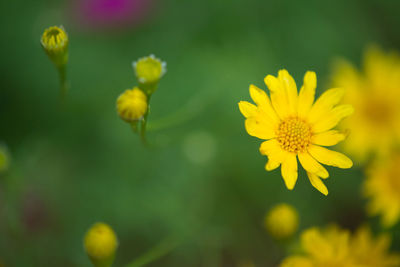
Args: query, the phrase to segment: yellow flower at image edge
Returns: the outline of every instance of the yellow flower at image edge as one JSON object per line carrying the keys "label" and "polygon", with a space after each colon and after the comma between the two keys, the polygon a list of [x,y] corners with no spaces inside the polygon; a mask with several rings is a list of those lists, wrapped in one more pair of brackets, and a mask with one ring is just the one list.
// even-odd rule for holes
{"label": "yellow flower at image edge", "polygon": [[1,145],[0,146],[0,173],[5,171],[9,168],[10,162],[10,157],[7,148]]}
{"label": "yellow flower at image edge", "polygon": [[368,227],[361,227],[353,234],[348,231],[334,226],[323,229],[314,227],[304,231],[301,236],[301,247],[303,254],[289,256],[288,258],[284,259],[280,266],[283,267],[325,267],[329,266],[346,267],[393,267],[400,266],[400,255],[388,252],[391,241],[389,236],[384,234],[374,238]]}
{"label": "yellow flower at image edge", "polygon": [[287,188],[293,190],[298,177],[297,157],[305,170],[312,185],[324,195],[328,195],[328,190],[320,178],[326,179],[329,175],[327,171],[320,163],[341,168],[350,168],[353,164],[349,158],[338,152],[327,149],[323,146],[332,146],[345,139],[345,134],[332,129],[345,117],[353,113],[353,107],[349,105],[337,105],[341,99],[344,93],[343,89],[336,88],[325,91],[314,103],[315,92],[317,80],[314,72],[309,71],[305,74],[304,83],[299,93],[295,82],[286,70],[280,70],[277,78],[269,74],[264,80],[270,91],[270,98],[265,92],[254,85],[250,85],[250,95],[256,105],[242,100],[239,104],[239,109],[246,119],[245,127],[249,135],[262,139],[267,140],[260,145],[260,154],[268,156],[268,162],[265,167],[268,172],[281,166],[281,173]]}
{"label": "yellow flower at image edge", "polygon": [[127,90],[118,97],[117,102],[117,111],[120,117],[127,122],[133,122],[141,119],[146,113],[148,108],[147,97],[139,88],[136,87],[130,90]]}
{"label": "yellow flower at image edge", "polygon": [[400,56],[396,53],[385,53],[376,47],[371,47],[365,52],[362,71],[358,71],[354,66],[343,60],[336,64],[332,75],[333,85],[346,88],[346,93],[343,100],[353,105],[356,111],[353,116],[343,123],[343,127],[351,131],[348,141],[344,145],[344,149],[358,161],[362,163],[366,161],[370,155],[376,155],[380,157],[387,157],[394,146],[400,143]]}
{"label": "yellow flower at image edge", "polygon": [[84,245],[86,252],[94,265],[97,267],[107,267],[111,266],[115,256],[115,252],[118,246],[118,241],[115,233],[112,228],[108,225],[104,223],[95,223],[89,230],[86,234],[84,240]]}
{"label": "yellow flower at image edge", "polygon": [[41,40],[41,44],[47,54],[53,62],[56,65],[60,67],[66,64],[68,60],[68,47],[69,41],[68,36],[63,27],[52,26],[45,30],[42,36]]}
{"label": "yellow flower at image edge", "polygon": [[383,226],[390,227],[399,221],[400,217],[400,153],[396,153],[391,155],[387,161],[376,160],[368,169],[366,175],[367,177],[363,185],[363,190],[364,196],[368,197],[369,201],[367,205],[367,212],[371,215],[381,215],[381,221]]}
{"label": "yellow flower at image edge", "polygon": [[267,214],[265,218],[265,226],[268,231],[274,238],[279,239],[284,239],[292,236],[296,232],[298,228],[299,220],[298,214],[294,207],[285,203],[281,203],[273,207]]}

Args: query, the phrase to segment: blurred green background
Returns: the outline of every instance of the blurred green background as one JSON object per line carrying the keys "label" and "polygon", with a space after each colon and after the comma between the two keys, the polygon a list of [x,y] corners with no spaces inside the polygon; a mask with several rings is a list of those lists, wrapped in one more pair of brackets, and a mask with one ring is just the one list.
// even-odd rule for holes
{"label": "blurred green background", "polygon": [[[1,40],[0,82],[0,141],[7,145],[11,158],[10,170],[0,176],[0,260],[7,266],[91,266],[83,248],[82,239],[87,229],[96,221],[104,221],[114,228],[121,242],[114,266],[122,266],[141,255],[166,238],[179,239],[179,244],[172,252],[147,266],[238,266],[242,262],[251,261],[257,266],[276,266],[285,255],[284,247],[271,239],[263,228],[263,216],[272,205],[283,201],[294,205],[300,213],[300,229],[335,222],[351,230],[368,220],[364,213],[365,201],[359,192],[364,171],[356,166],[350,170],[328,168],[331,178],[325,181],[330,193],[326,198],[311,186],[302,169],[294,191],[286,190],[279,169],[268,173],[263,169],[267,159],[258,153],[260,141],[245,133],[243,116],[238,111],[237,101],[249,100],[248,85],[253,83],[265,89],[263,79],[266,74],[276,74],[279,69],[286,68],[294,77],[299,87],[306,70],[315,70],[318,76],[318,95],[329,87],[329,73],[334,59],[344,57],[359,65],[364,48],[372,42],[388,49],[400,50],[400,2],[387,0],[290,1],[286,0],[261,1],[215,0],[191,1],[175,0],[153,1],[143,16],[131,23],[109,29],[85,27],[74,16],[78,2],[41,0],[35,1],[14,0],[1,2],[0,30]],[[120,92],[137,84],[130,62],[151,53],[166,61],[168,70],[151,102],[149,141],[153,144],[150,149],[143,147],[139,137],[116,115],[115,102]],[[70,37],[68,74],[71,87],[65,102],[60,102],[57,72],[41,48],[39,41],[43,30],[51,25],[64,25]],[[189,119],[160,129],[164,117],[176,112],[187,114]],[[394,249],[400,249],[400,233],[398,225],[393,231]],[[375,226],[378,222],[377,217],[369,220]]]}

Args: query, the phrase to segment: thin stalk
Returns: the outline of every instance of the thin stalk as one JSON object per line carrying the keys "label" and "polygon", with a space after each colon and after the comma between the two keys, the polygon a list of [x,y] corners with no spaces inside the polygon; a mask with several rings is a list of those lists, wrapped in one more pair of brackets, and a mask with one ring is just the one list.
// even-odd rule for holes
{"label": "thin stalk", "polygon": [[66,68],[66,64],[64,64],[62,65],[57,67],[59,74],[60,83],[60,87],[61,99],[64,100],[68,91],[69,87],[67,79]]}
{"label": "thin stalk", "polygon": [[166,238],[144,254],[131,262],[124,267],[139,267],[144,266],[166,255],[176,248],[180,243],[177,239],[167,238]]}

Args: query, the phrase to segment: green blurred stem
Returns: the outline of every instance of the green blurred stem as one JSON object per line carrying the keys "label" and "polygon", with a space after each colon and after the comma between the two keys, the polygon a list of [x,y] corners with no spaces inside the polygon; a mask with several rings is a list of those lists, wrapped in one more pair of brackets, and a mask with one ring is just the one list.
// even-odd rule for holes
{"label": "green blurred stem", "polygon": [[64,99],[65,99],[68,89],[68,84],[66,72],[66,64],[63,64],[57,67],[59,74],[60,84],[60,88],[61,98]]}
{"label": "green blurred stem", "polygon": [[144,117],[141,121],[140,133],[141,139],[144,145],[147,146],[146,132],[147,121],[148,113],[146,113]]}
{"label": "green blurred stem", "polygon": [[203,98],[198,95],[196,95],[182,107],[174,112],[149,124],[148,131],[156,131],[167,128],[176,126],[190,120],[200,113],[204,108],[207,103]]}
{"label": "green blurred stem", "polygon": [[180,243],[181,242],[177,239],[171,238],[166,238],[159,243],[147,252],[130,263],[125,266],[126,267],[139,267],[144,266],[166,255],[176,248]]}

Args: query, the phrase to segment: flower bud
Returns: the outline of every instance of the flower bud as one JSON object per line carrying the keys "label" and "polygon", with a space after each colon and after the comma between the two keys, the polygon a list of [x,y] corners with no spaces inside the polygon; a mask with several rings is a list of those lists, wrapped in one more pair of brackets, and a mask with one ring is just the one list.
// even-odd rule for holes
{"label": "flower bud", "polygon": [[6,147],[1,145],[0,146],[0,173],[7,171],[7,170],[9,166],[10,159],[8,151]]}
{"label": "flower bud", "polygon": [[134,87],[133,89],[127,90],[118,97],[117,102],[117,111],[120,117],[127,122],[133,122],[141,119],[146,113],[148,108],[147,97],[138,87]]}
{"label": "flower bud", "polygon": [[144,90],[146,94],[150,95],[157,89],[158,83],[161,78],[166,72],[166,63],[157,58],[153,55],[149,55],[151,56],[140,58],[137,62],[133,62],[133,66],[135,74],[139,82],[139,87]]}
{"label": "flower bud", "polygon": [[42,36],[41,40],[41,44],[47,54],[54,64],[58,67],[60,67],[66,64],[68,60],[68,44],[69,42],[67,34],[62,26],[58,27],[56,25],[45,30]]}
{"label": "flower bud", "polygon": [[84,246],[87,254],[95,267],[109,267],[112,265],[117,247],[118,247],[118,241],[115,233],[112,228],[108,225],[104,223],[96,223],[89,229],[85,236],[84,241]]}
{"label": "flower bud", "polygon": [[282,239],[286,239],[290,237],[297,231],[299,222],[298,214],[294,207],[285,203],[281,203],[273,207],[267,214],[265,218],[265,226],[270,235],[276,239],[280,240]]}

